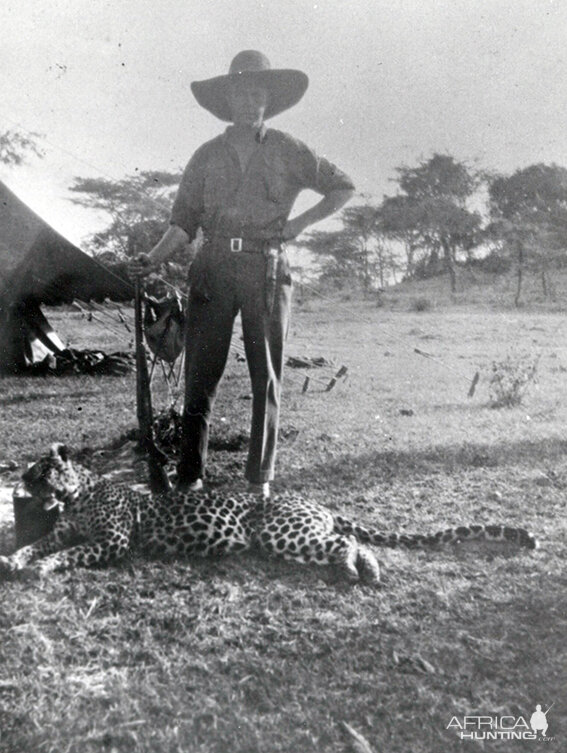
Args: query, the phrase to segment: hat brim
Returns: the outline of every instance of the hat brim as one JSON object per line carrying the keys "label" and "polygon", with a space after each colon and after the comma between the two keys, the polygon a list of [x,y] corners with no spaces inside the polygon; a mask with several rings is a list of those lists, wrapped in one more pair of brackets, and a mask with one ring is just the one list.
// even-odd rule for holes
{"label": "hat brim", "polygon": [[224,75],[201,81],[191,83],[191,89],[198,103],[218,118],[224,121],[231,122],[232,118],[228,97],[230,83],[245,78],[266,87],[269,95],[268,102],[264,115],[264,119],[270,118],[292,107],[300,101],[308,86],[309,80],[306,74],[299,70],[287,69],[275,69],[271,70]]}

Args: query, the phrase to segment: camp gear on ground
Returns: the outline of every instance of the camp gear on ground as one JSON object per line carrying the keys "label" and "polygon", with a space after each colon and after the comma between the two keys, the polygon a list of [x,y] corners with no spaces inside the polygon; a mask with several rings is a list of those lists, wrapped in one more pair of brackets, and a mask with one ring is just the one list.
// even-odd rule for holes
{"label": "camp gear on ground", "polygon": [[78,299],[85,301],[110,299],[114,301],[132,300],[134,292],[132,283],[124,277],[122,270],[109,269],[81,251],[53,229],[0,181],[0,372],[9,373],[22,372],[53,354],[57,355],[66,348],[41,311],[41,305],[58,305]]}
{"label": "camp gear on ground", "polygon": [[146,342],[151,351],[159,358],[169,363],[174,363],[181,353],[184,346],[184,338],[185,318],[181,300],[179,295],[172,295],[159,300],[146,296],[144,318],[144,331]]}

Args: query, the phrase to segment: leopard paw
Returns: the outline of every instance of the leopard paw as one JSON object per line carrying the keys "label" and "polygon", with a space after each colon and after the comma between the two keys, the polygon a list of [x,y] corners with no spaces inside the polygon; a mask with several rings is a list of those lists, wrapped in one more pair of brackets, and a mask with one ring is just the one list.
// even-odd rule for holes
{"label": "leopard paw", "polygon": [[55,572],[59,563],[57,559],[48,557],[42,560],[38,561],[34,568],[38,576],[45,577],[50,575]]}
{"label": "leopard paw", "polygon": [[0,579],[8,580],[8,579],[21,581],[35,580],[39,577],[36,568],[15,562],[11,557],[0,556]]}
{"label": "leopard paw", "polygon": [[380,570],[378,562],[373,553],[367,547],[360,546],[358,552],[356,565],[362,579],[366,583],[373,586],[380,586]]}
{"label": "leopard paw", "polygon": [[0,577],[6,577],[11,575],[18,570],[17,566],[14,563],[10,557],[4,556],[0,556]]}

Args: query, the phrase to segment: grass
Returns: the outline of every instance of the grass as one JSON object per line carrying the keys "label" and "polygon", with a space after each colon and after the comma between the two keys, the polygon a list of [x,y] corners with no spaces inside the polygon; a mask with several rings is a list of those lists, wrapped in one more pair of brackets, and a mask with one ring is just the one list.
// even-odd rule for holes
{"label": "grass", "polygon": [[[382,550],[383,588],[349,587],[331,572],[248,555],[210,561],[146,561],[135,555],[117,567],[55,575],[46,580],[0,583],[0,753],[188,752],[193,753],[333,753],[346,749],[339,724],[342,719],[366,737],[377,753],[443,753],[483,749],[478,743],[461,742],[447,727],[452,716],[496,714],[531,715],[536,703],[555,704],[549,715],[550,750],[564,750],[566,729],[565,684],[567,613],[565,547],[567,325],[558,314],[457,309],[417,313],[394,312],[353,301],[340,310],[312,301],[294,316],[289,353],[325,357],[349,367],[349,380],[326,394],[317,382],[302,396],[303,371],[287,371],[277,486],[298,489],[331,508],[388,530],[423,531],[476,520],[527,526],[543,543],[536,553],[511,555],[464,550],[426,553]],[[31,461],[55,439],[79,448],[106,446],[135,425],[134,378],[70,378],[56,379],[4,379],[0,404],[0,460]],[[227,488],[241,482],[250,409],[247,367],[231,356],[216,408],[208,483]],[[538,381],[517,407],[495,411],[488,408],[490,364],[507,352],[539,353]],[[73,314],[60,311],[53,322],[79,346],[124,347],[105,339]],[[484,748],[500,752],[533,750],[533,742],[488,742]],[[473,399],[466,395],[476,369],[482,376]],[[4,528],[4,551],[9,545],[9,527]]]}
{"label": "grass", "polygon": [[[422,280],[408,280],[385,290],[381,297],[381,304],[391,309],[404,310],[412,310],[415,298],[427,300],[435,308],[452,308],[456,305],[466,307],[485,308],[489,310],[514,310],[517,291],[517,269],[514,263],[508,272],[497,274],[488,272],[474,266],[456,266],[457,281],[455,294],[451,292],[448,273]],[[541,274],[528,271],[524,272],[519,305],[522,310],[545,312],[564,312],[567,288],[567,275],[564,269],[556,269],[547,283],[547,289],[544,293]]]}

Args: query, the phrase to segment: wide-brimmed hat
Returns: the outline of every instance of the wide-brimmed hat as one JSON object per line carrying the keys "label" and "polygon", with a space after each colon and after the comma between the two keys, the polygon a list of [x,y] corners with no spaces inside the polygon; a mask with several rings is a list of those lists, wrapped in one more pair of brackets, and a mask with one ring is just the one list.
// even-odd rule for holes
{"label": "wide-brimmed hat", "polygon": [[269,96],[264,118],[268,119],[294,106],[301,99],[307,88],[309,81],[307,75],[301,71],[292,69],[272,69],[268,58],[260,52],[252,50],[246,50],[237,54],[232,61],[228,74],[201,81],[191,83],[191,89],[199,104],[223,121],[232,121],[232,116],[228,99],[228,90],[231,82],[245,78],[262,85],[267,89]]}

